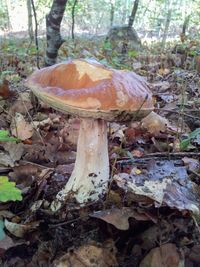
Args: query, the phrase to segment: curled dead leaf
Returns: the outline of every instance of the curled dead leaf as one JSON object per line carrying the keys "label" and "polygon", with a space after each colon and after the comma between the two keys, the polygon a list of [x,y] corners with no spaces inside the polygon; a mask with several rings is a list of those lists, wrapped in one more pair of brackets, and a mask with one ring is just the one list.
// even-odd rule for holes
{"label": "curled dead leaf", "polygon": [[147,221],[151,219],[145,214],[139,213],[127,207],[124,207],[120,209],[116,208],[108,210],[103,210],[98,212],[94,212],[94,213],[90,215],[91,217],[98,218],[111,224],[115,226],[117,229],[122,230],[128,230],[129,228],[129,217],[134,218],[139,221]]}
{"label": "curled dead leaf", "polygon": [[142,127],[146,129],[149,132],[155,135],[160,133],[161,132],[165,132],[168,125],[169,125],[169,121],[166,119],[162,117],[154,112],[151,112],[150,114],[143,119],[142,120]]}
{"label": "curled dead leaf", "polygon": [[167,244],[162,245],[159,247],[155,248],[150,251],[142,261],[139,266],[140,267],[179,267],[180,265],[180,257],[177,251],[175,244],[169,243]]}
{"label": "curled dead leaf", "polygon": [[12,136],[13,135],[22,140],[24,140],[28,139],[32,137],[34,130],[33,132],[33,127],[30,123],[26,122],[26,121],[23,115],[19,113],[16,113],[15,117],[12,120],[10,128],[11,127]]}
{"label": "curled dead leaf", "polygon": [[5,219],[4,224],[5,224],[5,228],[13,235],[17,237],[21,237],[20,238],[24,237],[25,234],[31,231],[40,224],[38,223],[40,222],[36,222],[29,224],[19,224],[11,222]]}
{"label": "curled dead leaf", "polygon": [[133,194],[145,196],[155,201],[155,206],[158,207],[162,205],[166,205],[172,208],[176,208],[179,210],[187,210],[191,211],[195,214],[199,214],[200,210],[199,206],[198,195],[194,189],[194,184],[189,180],[187,172],[185,167],[181,166],[175,166],[173,161],[165,161],[155,162],[153,160],[146,170],[144,170],[139,174],[133,172],[129,174],[125,173],[120,173],[114,176],[114,179],[119,187],[124,189],[127,192],[132,192]]}

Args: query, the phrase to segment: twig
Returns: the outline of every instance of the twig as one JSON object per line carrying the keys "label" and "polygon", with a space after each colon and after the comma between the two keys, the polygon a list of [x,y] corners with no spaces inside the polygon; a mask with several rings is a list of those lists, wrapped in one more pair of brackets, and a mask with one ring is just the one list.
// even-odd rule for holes
{"label": "twig", "polygon": [[195,215],[191,214],[191,216],[198,231],[200,234],[200,228],[196,218],[195,219]]}
{"label": "twig", "polygon": [[84,218],[89,218],[89,216],[87,215],[85,216],[79,217],[75,219],[70,220],[56,224],[51,224],[53,225],[49,224],[50,229],[51,228],[57,228],[59,226],[67,225],[78,221]]}
{"label": "twig", "polygon": [[35,23],[35,42],[37,53],[37,68],[40,69],[39,62],[39,52],[38,37],[38,27],[37,16],[35,7],[34,0],[31,0],[31,2],[33,10],[34,17]]}
{"label": "twig", "polygon": [[78,0],[74,0],[74,3],[72,9],[72,40],[74,40],[74,34],[75,20],[75,10]]}
{"label": "twig", "polygon": [[137,110],[135,114],[131,120],[132,121],[136,120],[134,119],[137,118],[137,116],[141,110],[143,106],[147,100],[148,99],[148,95],[147,93],[142,103],[138,109]]}
{"label": "twig", "polygon": [[[116,165],[118,160],[118,157],[115,157],[114,161],[112,165],[110,178],[109,182],[110,182],[109,186],[107,190],[106,197],[104,204],[104,208],[105,208],[105,204],[107,203],[111,189],[114,179],[114,173],[116,169]],[[121,151],[122,147],[123,142],[121,142],[119,149],[120,149]]]}
{"label": "twig", "polygon": [[186,156],[184,157],[196,156],[200,156],[200,152],[169,152],[171,153],[167,152],[156,152],[154,153],[150,153],[143,156],[143,158],[159,157],[166,157],[171,156],[178,157],[182,157]]}
{"label": "twig", "polygon": [[7,173],[11,170],[13,169],[9,167],[0,167],[0,173]]}
{"label": "twig", "polygon": [[43,169],[48,169],[53,171],[54,169],[55,168],[51,168],[40,164],[28,161],[24,160],[20,160],[20,164],[23,164],[21,165],[25,164],[29,164]]}
{"label": "twig", "polygon": [[[161,111],[173,113],[180,115],[180,111],[172,110],[164,109],[160,108],[156,108],[155,111]],[[198,117],[188,114],[184,112],[181,112],[181,115],[186,116],[193,119],[198,119],[199,121],[200,117]],[[197,110],[192,110],[193,111],[199,111]],[[191,112],[191,109],[190,111],[188,112]]]}

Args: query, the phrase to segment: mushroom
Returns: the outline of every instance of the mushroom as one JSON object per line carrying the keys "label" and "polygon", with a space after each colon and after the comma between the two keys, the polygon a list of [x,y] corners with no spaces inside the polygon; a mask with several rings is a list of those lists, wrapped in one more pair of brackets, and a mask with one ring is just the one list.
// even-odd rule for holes
{"label": "mushroom", "polygon": [[87,60],[71,60],[69,61],[44,68],[33,73],[27,80],[27,85],[40,100],[52,107],[62,112],[79,116],[81,118],[81,122],[77,148],[77,154],[74,169],[65,187],[57,195],[57,200],[61,202],[65,201],[72,196],[76,199],[78,203],[84,203],[90,200],[94,201],[99,199],[100,196],[106,192],[109,180],[109,163],[107,133],[107,121],[124,121],[128,120],[139,119],[149,114],[153,109],[152,95],[144,79],[133,72],[127,71],[115,70],[107,67],[95,61]]}

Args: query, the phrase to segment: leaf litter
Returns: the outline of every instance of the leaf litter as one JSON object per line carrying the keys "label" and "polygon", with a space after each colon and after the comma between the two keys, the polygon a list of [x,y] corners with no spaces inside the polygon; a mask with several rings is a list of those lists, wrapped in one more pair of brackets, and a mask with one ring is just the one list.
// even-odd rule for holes
{"label": "leaf litter", "polygon": [[[51,211],[50,206],[56,195],[70,177],[76,157],[76,147],[79,128],[79,120],[53,111],[47,106],[37,102],[23,86],[23,77],[32,72],[34,59],[26,58],[26,65],[16,56],[6,78],[9,82],[3,81],[0,86],[0,94],[2,98],[0,106],[0,127],[20,140],[13,142],[0,142],[0,168],[22,192],[24,198],[19,202],[0,203],[0,232],[3,238],[0,242],[1,267],[22,266],[26,267],[47,266],[89,266],[117,266],[130,267],[183,266],[184,261],[187,267],[200,265],[199,252],[199,181],[200,177],[199,158],[199,135],[193,137],[192,133],[200,126],[199,99],[200,93],[198,88],[199,74],[187,69],[181,69],[177,55],[171,55],[170,59],[174,66],[164,65],[161,58],[152,55],[151,61],[136,56],[133,63],[130,59],[124,59],[128,67],[147,77],[155,99],[155,111],[141,122],[131,122],[125,125],[110,123],[109,138],[109,154],[113,176],[107,196],[98,203],[91,203],[85,207],[78,207],[73,203],[67,203],[57,214]],[[85,44],[86,49],[77,43],[76,58],[95,54],[100,60],[106,58],[102,51]],[[9,69],[6,56],[2,68]],[[66,52],[62,46],[61,54]]]}

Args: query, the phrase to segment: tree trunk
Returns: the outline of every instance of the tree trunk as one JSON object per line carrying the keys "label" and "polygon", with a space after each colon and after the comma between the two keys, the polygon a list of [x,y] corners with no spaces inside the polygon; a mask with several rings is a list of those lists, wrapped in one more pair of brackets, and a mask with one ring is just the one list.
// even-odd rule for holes
{"label": "tree trunk", "polygon": [[10,0],[6,0],[6,11],[8,20],[7,21],[7,26],[8,30],[12,30],[12,26],[10,18],[11,5]]}
{"label": "tree trunk", "polygon": [[138,7],[139,1],[140,0],[135,0],[133,6],[132,12],[130,17],[129,18],[128,26],[131,27],[132,27],[135,19]]}
{"label": "tree trunk", "polygon": [[46,17],[46,28],[47,46],[46,51],[45,64],[46,66],[50,66],[56,63],[57,55],[58,55],[58,51],[60,47],[63,43],[64,41],[61,36],[60,31],[60,27],[61,23],[64,13],[66,5],[68,0],[53,0],[53,3],[50,12]]}
{"label": "tree trunk", "polygon": [[168,2],[168,8],[166,21],[164,31],[161,45],[162,49],[163,50],[165,46],[166,41],[168,32],[171,19],[172,13],[172,8],[170,0]]}
{"label": "tree trunk", "polygon": [[75,20],[75,9],[78,2],[78,0],[74,0],[74,3],[72,9],[72,38],[74,41],[74,34]]}
{"label": "tree trunk", "polygon": [[111,5],[110,14],[110,27],[114,26],[113,25],[114,18],[114,14],[115,8],[114,9],[114,4],[111,0],[110,5]]}
{"label": "tree trunk", "polygon": [[186,31],[188,27],[191,15],[192,14],[190,14],[186,16],[184,20],[184,22],[182,28],[182,34],[181,32],[180,36],[182,43],[186,40]]}
{"label": "tree trunk", "polygon": [[[139,1],[140,0],[135,0],[134,2],[132,11],[130,17],[129,16],[128,28],[127,30],[131,28],[132,28],[136,15],[138,7]],[[128,38],[128,34],[127,33],[127,38],[124,39],[122,47],[122,54],[126,54],[128,49],[128,42],[129,42]]]}
{"label": "tree trunk", "polygon": [[27,4],[28,20],[28,30],[30,41],[33,41],[34,37],[33,27],[32,16],[32,7],[31,0],[27,0]]}

